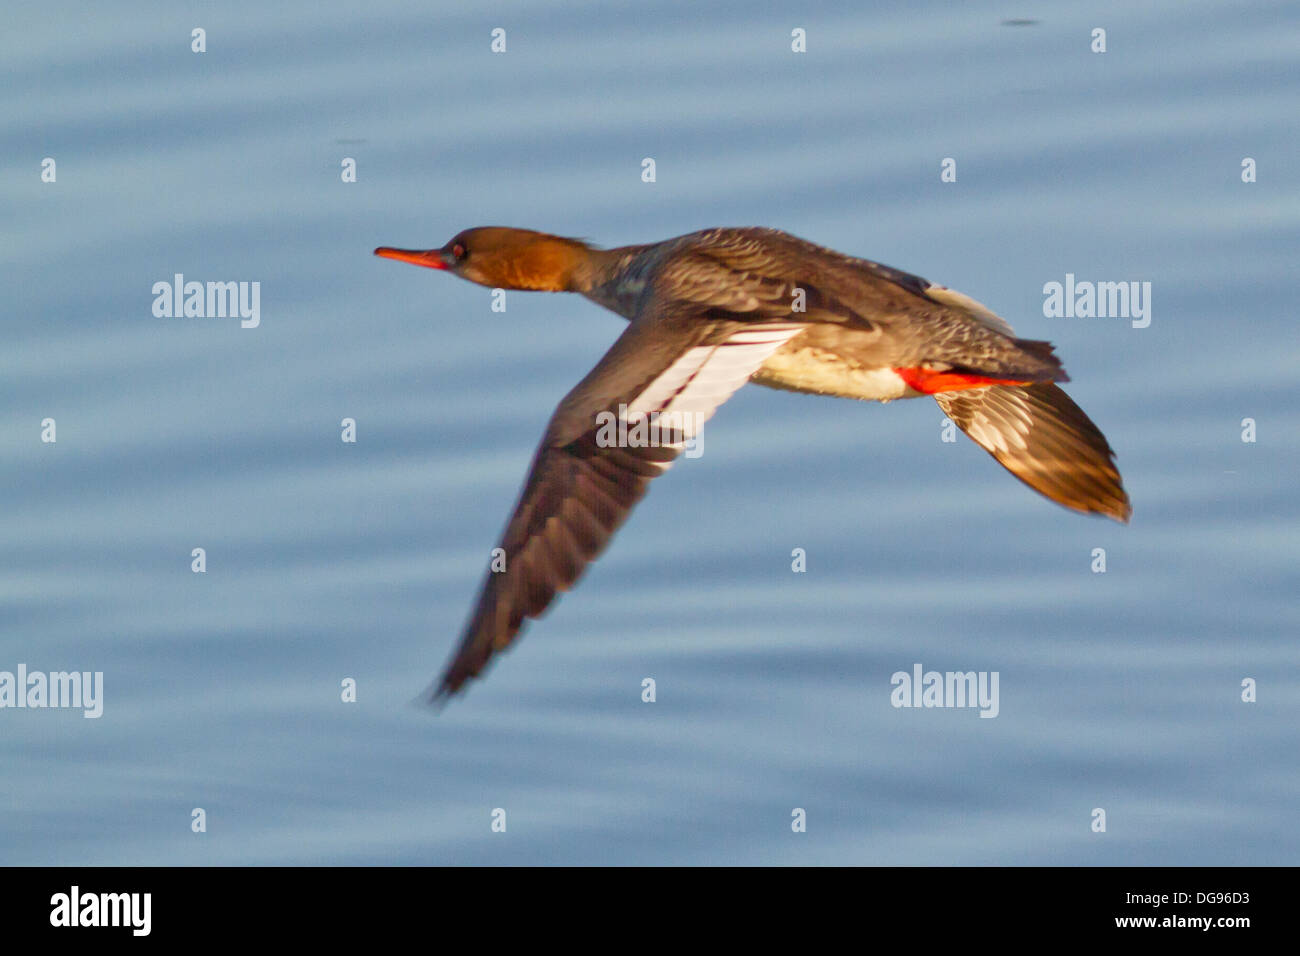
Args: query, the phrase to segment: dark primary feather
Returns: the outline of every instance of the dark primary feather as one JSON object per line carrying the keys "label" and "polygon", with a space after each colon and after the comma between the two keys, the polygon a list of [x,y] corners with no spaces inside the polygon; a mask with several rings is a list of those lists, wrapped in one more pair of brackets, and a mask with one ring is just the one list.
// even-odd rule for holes
{"label": "dark primary feather", "polygon": [[662,447],[638,449],[598,448],[591,433],[562,447],[544,446],[537,451],[525,490],[499,545],[506,555],[506,570],[488,574],[462,639],[435,692],[435,698],[453,694],[470,678],[481,672],[493,654],[506,648],[518,635],[526,619],[538,617],[561,591],[569,589],[604,548],[646,490],[651,479],[663,472],[656,462],[669,462],[678,455],[675,449]]}

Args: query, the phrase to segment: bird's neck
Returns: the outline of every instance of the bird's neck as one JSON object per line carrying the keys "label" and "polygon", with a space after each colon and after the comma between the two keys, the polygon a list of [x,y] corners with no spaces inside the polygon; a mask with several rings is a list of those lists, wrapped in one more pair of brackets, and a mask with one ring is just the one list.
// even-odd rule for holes
{"label": "bird's neck", "polygon": [[485,284],[532,291],[575,292],[629,319],[635,314],[645,288],[647,273],[652,265],[654,245],[625,246],[607,250],[592,248],[579,240],[540,234],[524,248],[503,259]]}
{"label": "bird's neck", "polygon": [[646,252],[650,245],[620,247],[607,250],[591,250],[587,266],[571,290],[579,293],[590,300],[628,319],[634,315],[645,287],[645,267],[648,263]]}

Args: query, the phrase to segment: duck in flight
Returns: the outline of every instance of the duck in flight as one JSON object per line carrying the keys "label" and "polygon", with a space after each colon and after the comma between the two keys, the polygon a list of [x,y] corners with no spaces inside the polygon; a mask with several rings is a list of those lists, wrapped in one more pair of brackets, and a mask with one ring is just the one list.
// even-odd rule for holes
{"label": "duck in flight", "polygon": [[[564,397],[551,418],[500,542],[505,569],[488,572],[459,644],[431,695],[434,700],[452,696],[515,640],[527,620],[538,617],[595,560],[655,477],[666,471],[714,411],[747,381],[779,389],[877,402],[932,395],[946,416],[1020,481],[1064,507],[1127,522],[1132,511],[1107,439],[1056,383],[1069,380],[1049,342],[1017,338],[1009,323],[962,294],[884,265],[846,255],[770,228],[715,228],[645,245],[598,249],[578,240],[516,228],[480,227],[460,232],[441,248],[423,251],[378,247],[376,255],[448,272],[490,288],[577,293],[629,320],[629,325],[593,369]],[[633,440],[647,421],[664,421],[653,442]]]}

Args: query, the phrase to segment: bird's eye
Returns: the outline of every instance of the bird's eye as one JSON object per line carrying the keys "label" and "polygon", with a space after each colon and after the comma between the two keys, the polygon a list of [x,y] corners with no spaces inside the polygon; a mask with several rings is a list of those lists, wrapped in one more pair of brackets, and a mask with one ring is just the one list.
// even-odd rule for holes
{"label": "bird's eye", "polygon": [[468,251],[462,243],[457,243],[453,245],[452,250],[453,257],[458,261],[464,259]]}

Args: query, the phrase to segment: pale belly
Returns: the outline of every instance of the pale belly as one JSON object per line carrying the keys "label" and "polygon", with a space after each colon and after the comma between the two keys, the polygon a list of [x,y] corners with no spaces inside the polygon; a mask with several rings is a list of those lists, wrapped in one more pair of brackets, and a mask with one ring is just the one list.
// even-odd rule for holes
{"label": "pale belly", "polygon": [[839,357],[836,353],[811,346],[795,347],[789,345],[770,357],[750,379],[754,383],[770,387],[801,392],[886,402],[894,399],[917,397],[922,394],[906,385],[903,379],[890,368],[867,368]]}

